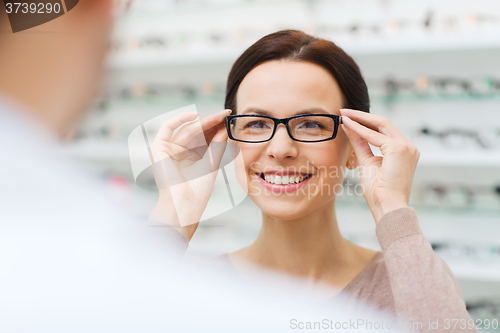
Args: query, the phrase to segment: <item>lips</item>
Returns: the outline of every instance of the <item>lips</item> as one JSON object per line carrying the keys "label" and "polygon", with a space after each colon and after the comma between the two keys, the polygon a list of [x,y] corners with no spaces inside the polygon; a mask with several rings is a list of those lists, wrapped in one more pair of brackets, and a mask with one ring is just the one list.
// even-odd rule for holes
{"label": "lips", "polygon": [[277,193],[287,193],[294,192],[306,185],[315,174],[301,172],[287,171],[271,170],[273,171],[260,172],[254,173],[263,187],[272,192]]}
{"label": "lips", "polygon": [[299,173],[295,173],[287,172],[289,173],[279,172],[273,173],[262,173],[258,174],[260,178],[268,183],[278,185],[291,185],[301,183],[313,175],[311,174]]}
{"label": "lips", "polygon": [[303,176],[310,175],[312,174],[301,172],[289,171],[285,170],[279,171],[281,170],[269,170],[261,173],[268,175],[270,175],[271,174],[283,176],[284,175],[288,175]]}

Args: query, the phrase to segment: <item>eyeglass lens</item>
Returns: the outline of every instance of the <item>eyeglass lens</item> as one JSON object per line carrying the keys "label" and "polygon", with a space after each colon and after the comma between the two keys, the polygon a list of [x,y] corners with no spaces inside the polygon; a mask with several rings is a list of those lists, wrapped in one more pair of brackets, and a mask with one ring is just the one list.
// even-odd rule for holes
{"label": "eyeglass lens", "polygon": [[[294,139],[305,141],[315,141],[329,138],[334,134],[335,128],[335,123],[332,118],[324,116],[306,116],[290,119],[288,125]],[[271,138],[274,128],[274,121],[268,118],[257,116],[249,116],[247,117],[241,117],[233,118],[230,123],[230,127],[231,133],[235,139],[253,142],[254,141],[265,141]]]}

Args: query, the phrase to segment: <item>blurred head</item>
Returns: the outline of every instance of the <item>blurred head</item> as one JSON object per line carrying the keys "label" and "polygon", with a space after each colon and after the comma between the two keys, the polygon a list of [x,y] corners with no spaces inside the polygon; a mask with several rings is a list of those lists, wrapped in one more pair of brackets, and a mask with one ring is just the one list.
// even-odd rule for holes
{"label": "blurred head", "polygon": [[102,73],[107,46],[112,26],[112,0],[86,0],[80,2],[76,7],[61,17],[37,27],[22,32],[12,33],[3,2],[0,3],[0,94],[17,102],[40,121],[57,133],[62,135],[80,118],[88,106],[94,95]]}
{"label": "blurred head", "polygon": [[[340,108],[349,108],[369,112],[369,99],[366,85],[358,67],[352,58],[332,42],[310,36],[300,31],[292,30],[284,30],[265,36],[250,47],[235,62],[229,75],[226,92],[225,108],[231,109],[233,114],[264,112],[273,117],[284,118],[312,110],[316,113],[340,115]],[[335,139],[316,143],[297,142],[290,138],[284,125],[280,124],[274,136],[270,141],[259,143],[245,143],[234,141],[240,148],[242,159],[236,159],[236,171],[239,182],[244,188],[248,188],[248,196],[262,209],[263,213],[275,218],[284,219],[300,218],[335,199],[335,194],[341,187],[346,168],[353,169],[357,167],[357,161],[352,148],[340,126]],[[276,171],[290,171],[295,183],[297,176],[307,178],[301,186],[293,185],[298,190],[273,192],[263,178],[271,176]]]}

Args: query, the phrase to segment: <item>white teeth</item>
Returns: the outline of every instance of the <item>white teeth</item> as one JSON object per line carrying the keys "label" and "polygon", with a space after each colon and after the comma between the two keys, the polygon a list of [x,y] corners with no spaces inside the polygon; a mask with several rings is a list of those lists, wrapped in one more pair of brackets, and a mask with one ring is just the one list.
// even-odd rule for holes
{"label": "white teeth", "polygon": [[296,184],[301,182],[304,181],[305,177],[303,176],[286,176],[288,175],[282,176],[271,174],[267,175],[263,175],[266,182],[273,184],[281,185]]}

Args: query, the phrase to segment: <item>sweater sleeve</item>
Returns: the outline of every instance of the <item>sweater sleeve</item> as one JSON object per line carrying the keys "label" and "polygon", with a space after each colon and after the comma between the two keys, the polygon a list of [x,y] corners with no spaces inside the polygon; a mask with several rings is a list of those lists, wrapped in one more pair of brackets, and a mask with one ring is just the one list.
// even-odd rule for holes
{"label": "sweater sleeve", "polygon": [[456,280],[446,264],[439,256],[434,253],[430,244],[425,238],[419,226],[415,210],[411,207],[404,207],[385,214],[378,223],[376,229],[376,234],[383,252],[393,296],[397,318],[400,323],[416,323],[414,327],[422,323],[422,332],[477,332],[473,325],[473,321],[467,311],[462,293]]}

